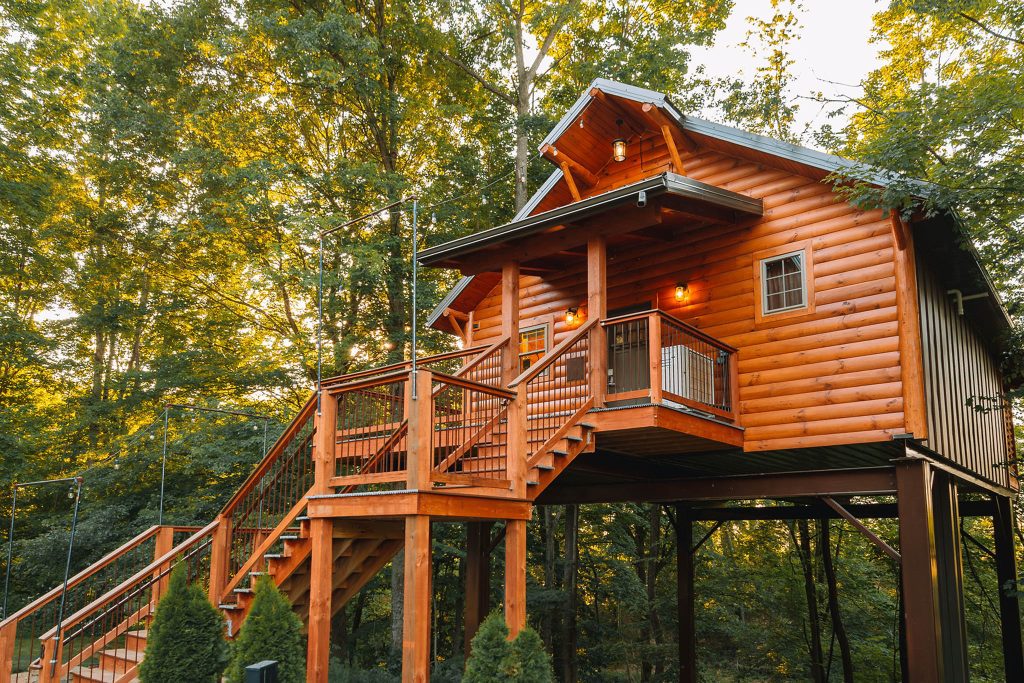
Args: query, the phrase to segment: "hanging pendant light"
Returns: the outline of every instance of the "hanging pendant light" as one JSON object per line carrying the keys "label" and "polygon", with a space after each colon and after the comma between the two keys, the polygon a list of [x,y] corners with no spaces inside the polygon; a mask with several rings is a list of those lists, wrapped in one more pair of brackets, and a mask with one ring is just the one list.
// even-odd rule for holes
{"label": "hanging pendant light", "polygon": [[613,157],[616,162],[623,162],[626,158],[626,140],[622,133],[622,127],[623,121],[621,118],[616,120],[616,124],[618,128],[618,137],[613,142]]}

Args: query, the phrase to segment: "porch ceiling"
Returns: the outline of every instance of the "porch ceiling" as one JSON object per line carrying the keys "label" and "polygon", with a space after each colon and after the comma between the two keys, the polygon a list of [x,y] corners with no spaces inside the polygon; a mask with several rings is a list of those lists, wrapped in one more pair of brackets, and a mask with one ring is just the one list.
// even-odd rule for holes
{"label": "porch ceiling", "polygon": [[457,268],[465,274],[499,271],[504,262],[511,259],[519,261],[527,272],[533,269],[540,272],[560,268],[566,258],[572,259],[592,235],[603,234],[612,239],[636,233],[656,240],[664,232],[685,224],[731,224],[760,217],[763,213],[762,201],[671,173],[664,173],[575,203],[518,220],[420,251],[417,257],[423,265]]}

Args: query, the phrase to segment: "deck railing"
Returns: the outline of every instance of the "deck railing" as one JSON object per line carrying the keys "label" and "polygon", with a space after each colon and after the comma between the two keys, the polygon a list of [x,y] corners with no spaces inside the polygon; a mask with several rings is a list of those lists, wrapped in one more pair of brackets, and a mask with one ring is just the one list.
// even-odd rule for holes
{"label": "deck railing", "polygon": [[524,392],[526,403],[525,415],[527,420],[527,458],[541,450],[581,409],[589,409],[593,404],[593,395],[591,385],[593,335],[598,321],[593,320],[586,323],[513,381],[509,387]]}
{"label": "deck railing", "polygon": [[[64,603],[64,614],[69,615],[84,607],[134,574],[173,547],[176,537],[196,532],[194,527],[154,526],[148,529],[69,579]],[[0,681],[10,681],[12,674],[40,668],[42,661],[42,644],[38,637],[56,627],[63,587],[57,586],[0,622]]]}
{"label": "deck railing", "polygon": [[438,373],[431,373],[432,383],[431,435],[432,471],[432,482],[462,484],[508,488],[508,406],[516,397],[515,393],[475,381]]}
{"label": "deck railing", "polygon": [[119,660],[124,668],[123,677],[129,681],[135,667],[127,663],[140,661],[146,642],[138,632],[145,629],[160,599],[167,590],[170,573],[181,565],[185,565],[187,581],[208,587],[211,549],[219,522],[213,522],[164,553],[115,587],[67,617],[59,629],[55,626],[39,637],[43,652],[40,663],[39,683],[49,683],[66,680],[71,670],[78,666],[95,667],[104,650],[114,649],[121,650]]}
{"label": "deck railing", "polygon": [[655,404],[676,404],[729,420],[736,420],[735,400],[737,376],[736,349],[705,334],[696,328],[662,311],[654,310],[604,321],[608,352],[608,381],[605,398],[607,402],[646,401]]}

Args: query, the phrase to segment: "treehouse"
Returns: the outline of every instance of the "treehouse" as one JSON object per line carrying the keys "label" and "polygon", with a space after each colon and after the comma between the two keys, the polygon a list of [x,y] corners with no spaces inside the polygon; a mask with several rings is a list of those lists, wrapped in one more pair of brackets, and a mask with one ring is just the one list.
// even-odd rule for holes
{"label": "treehouse", "polygon": [[[883,186],[887,178],[833,156],[682,115],[663,94],[599,79],[576,102],[539,146],[553,172],[511,222],[420,251],[420,264],[457,270],[464,276],[428,319],[430,325],[458,336],[461,350],[326,380],[218,517],[203,529],[154,528],[27,607],[0,623],[0,674],[16,680],[129,681],[135,678],[150,615],[173,567],[184,563],[228,617],[229,636],[244,626],[255,577],[267,572],[292,600],[308,627],[308,681],[326,682],[331,616],[404,549],[403,681],[428,681],[431,661],[431,523],[467,523],[466,634],[471,637],[487,609],[489,554],[498,541],[505,546],[504,613],[513,634],[526,624],[526,525],[536,505],[651,500],[678,507],[680,680],[695,681],[694,520],[843,518],[885,552],[900,569],[904,618],[902,660],[906,681],[967,680],[959,517],[992,516],[1000,585],[1015,579],[1010,500],[1016,489],[1012,424],[995,355],[1010,321],[954,216],[900,218],[883,211],[858,209],[834,189],[833,177],[843,174]],[[1007,680],[1024,680],[1016,593],[999,591]],[[898,549],[871,532],[860,519],[898,518]]]}

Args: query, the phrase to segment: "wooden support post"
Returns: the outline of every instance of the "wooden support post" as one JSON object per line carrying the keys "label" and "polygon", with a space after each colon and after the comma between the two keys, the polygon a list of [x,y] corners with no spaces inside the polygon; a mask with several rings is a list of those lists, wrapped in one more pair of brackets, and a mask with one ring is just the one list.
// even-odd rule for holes
{"label": "wooden support post", "polygon": [[210,564],[210,576],[208,590],[209,599],[215,606],[223,601],[223,592],[229,580],[228,574],[231,551],[231,531],[232,521],[231,517],[222,514],[217,517],[217,524],[212,533]]}
{"label": "wooden support post", "polygon": [[892,217],[894,234],[905,234],[906,243],[894,249],[897,308],[899,319],[898,327],[901,380],[903,388],[905,423],[905,430],[919,440],[928,436],[922,350],[914,246],[907,227],[903,225],[897,214],[893,213]]}
{"label": "wooden support post", "polygon": [[528,428],[528,395],[526,383],[522,383],[515,387],[516,397],[508,406],[508,450],[507,475],[511,485],[511,489],[515,497],[525,499],[527,494],[527,476],[528,472],[527,463],[529,445]]}
{"label": "wooden support post", "polygon": [[936,553],[937,585],[939,596],[939,614],[942,639],[941,651],[946,681],[953,683],[965,682],[969,680],[967,657],[967,636],[964,610],[962,552],[960,541],[960,521],[957,488],[951,476],[943,472],[935,472],[933,478],[933,501]]}
{"label": "wooden support post", "polygon": [[411,490],[428,491],[432,489],[431,476],[433,465],[432,422],[433,411],[432,402],[432,372],[425,370],[417,370],[415,375],[416,387],[416,399],[413,398],[413,373],[405,386],[405,412],[408,423],[407,488]]}
{"label": "wooden support post", "polygon": [[677,601],[679,632],[678,652],[679,658],[679,683],[697,683],[696,661],[695,607],[694,583],[693,521],[686,506],[676,504],[677,562]]}
{"label": "wooden support post", "polygon": [[338,400],[326,390],[321,390],[319,410],[314,420],[315,429],[314,452],[314,483],[312,488],[314,493],[322,495],[330,492],[329,481],[335,474],[338,407]]}
{"label": "wooden support post", "polygon": [[0,629],[0,681],[12,681],[13,662],[16,640],[18,621],[16,620],[8,623]]}
{"label": "wooden support post", "polygon": [[403,638],[402,683],[426,683],[430,678],[431,648],[430,636],[432,588],[431,529],[430,516],[416,515],[405,518]]}
{"label": "wooden support post", "polygon": [[1024,653],[1018,595],[1017,572],[1014,549],[1013,514],[1011,501],[1008,497],[992,495],[995,511],[993,516],[994,538],[997,569],[1005,681],[1024,681]]}
{"label": "wooden support post", "polygon": [[467,523],[467,540],[465,586],[464,641],[464,656],[468,657],[471,650],[471,642],[483,620],[490,611],[490,538],[493,522],[471,522]]}
{"label": "wooden support post", "polygon": [[518,357],[520,316],[520,268],[518,262],[511,261],[505,263],[502,269],[501,314],[502,335],[510,338],[509,346],[510,352],[503,355],[502,386],[508,386],[519,373],[519,361]]}
{"label": "wooden support post", "polygon": [[505,617],[509,630],[510,639],[515,637],[526,624],[526,552],[527,530],[525,520],[507,520],[505,538],[506,547],[505,560]]}
{"label": "wooden support post", "polygon": [[[170,526],[163,526],[158,529],[156,533],[154,546],[153,561],[155,561],[173,549],[174,528]],[[155,570],[153,578],[154,583],[153,600],[156,601],[163,596],[169,583],[169,574],[165,573],[161,578],[160,574],[167,571],[169,563],[166,563]]]}
{"label": "wooden support post", "polygon": [[913,682],[938,681],[944,680],[940,650],[941,640],[933,511],[930,481],[931,469],[926,459],[906,458],[896,463],[902,586],[905,611],[906,652],[909,680]]}
{"label": "wooden support post", "polygon": [[307,665],[307,683],[327,683],[330,656],[333,572],[333,520],[329,518],[314,518],[309,521],[311,549],[310,562],[310,578],[308,616]]}
{"label": "wooden support post", "polygon": [[563,176],[570,191],[571,196],[573,197],[573,201],[580,201],[581,196],[574,179],[569,165],[564,161],[559,163],[560,170],[562,170]]}
{"label": "wooden support post", "polygon": [[660,315],[656,313],[648,316],[648,351],[649,355],[650,399],[651,403],[657,405],[662,403],[663,394],[662,369],[662,355],[661,342],[662,336]]}
{"label": "wooden support post", "polygon": [[685,175],[685,169],[680,157],[669,125],[662,125],[661,130],[670,154],[673,166],[673,171],[678,174]]}
{"label": "wooden support post", "polygon": [[[603,235],[590,239],[587,246],[587,270],[588,302],[587,317],[592,320],[604,320],[607,314],[607,241]],[[595,407],[603,407],[608,380],[607,372],[608,362],[604,328],[599,324],[593,328],[590,340],[591,374],[591,389]]]}

